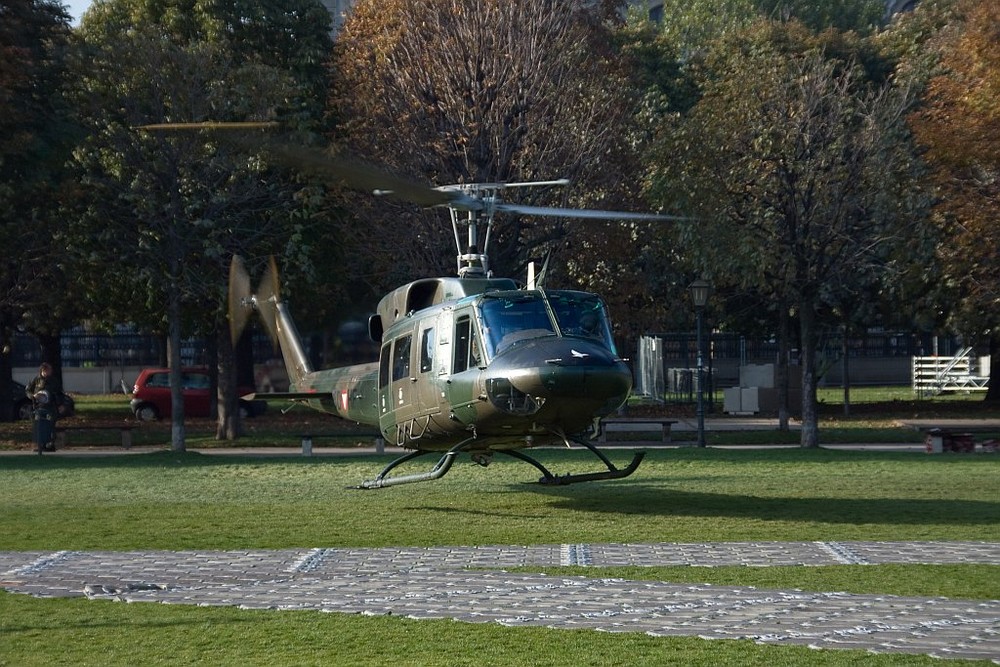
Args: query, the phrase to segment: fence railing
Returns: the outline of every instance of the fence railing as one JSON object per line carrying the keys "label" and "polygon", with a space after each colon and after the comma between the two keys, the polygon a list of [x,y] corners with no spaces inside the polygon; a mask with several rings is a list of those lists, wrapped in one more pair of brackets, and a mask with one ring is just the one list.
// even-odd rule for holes
{"label": "fence railing", "polygon": [[932,356],[912,357],[912,384],[914,391],[921,395],[931,396],[946,392],[971,392],[986,391],[989,379],[989,373],[984,371],[984,364],[974,356],[972,348],[965,347],[952,357]]}
{"label": "fence railing", "polygon": [[[70,332],[62,334],[60,339],[62,367],[106,367],[113,368],[138,366],[145,367],[161,365],[166,357],[166,340],[163,336],[135,333],[95,334]],[[32,336],[25,334],[15,334],[12,347],[12,366],[17,367],[36,367],[42,362],[42,351],[37,340]],[[209,357],[208,347],[203,338],[184,338],[181,347],[182,364],[188,366],[206,365]],[[266,336],[255,336],[253,340],[255,359],[266,359],[274,354],[273,346]]]}
{"label": "fence railing", "polygon": [[[842,335],[830,334],[822,337],[818,349],[819,387],[868,386],[907,387],[915,375],[911,367],[913,359],[925,358],[927,350],[949,355],[963,350],[955,339],[928,337],[896,332],[868,332],[861,336],[844,339]],[[697,389],[697,341],[694,333],[673,333],[644,336],[640,340],[633,366],[635,377],[635,392],[640,395],[663,398],[672,402],[689,402]],[[775,340],[714,332],[705,337],[704,374],[705,390],[714,397],[728,388],[740,386],[740,369],[750,365],[773,364],[778,360],[778,345]],[[950,386],[966,388],[975,391],[986,387],[988,373],[972,374],[963,369],[953,369]],[[799,350],[791,350],[787,361],[792,368],[798,367]],[[937,391],[941,381],[936,370],[928,381]],[[951,358],[936,356],[929,359]]]}

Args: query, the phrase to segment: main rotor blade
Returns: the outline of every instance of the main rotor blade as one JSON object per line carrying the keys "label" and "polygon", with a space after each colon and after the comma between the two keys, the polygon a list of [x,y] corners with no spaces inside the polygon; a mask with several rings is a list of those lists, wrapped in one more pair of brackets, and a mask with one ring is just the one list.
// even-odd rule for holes
{"label": "main rotor blade", "polygon": [[422,183],[394,175],[352,157],[332,155],[322,150],[285,143],[248,134],[247,130],[271,129],[277,127],[277,123],[254,123],[207,122],[203,123],[167,123],[146,125],[137,128],[153,132],[189,132],[196,131],[209,132],[220,140],[251,153],[263,152],[275,163],[289,168],[307,170],[354,189],[371,192],[425,207],[455,205],[466,210],[479,210],[483,207],[480,202],[460,192],[435,189]]}
{"label": "main rotor blade", "polygon": [[267,155],[279,164],[296,169],[306,169],[344,183],[350,188],[379,194],[425,207],[450,205],[468,200],[467,205],[482,206],[461,193],[441,191],[418,182],[396,176],[356,159],[330,155],[322,151],[301,146],[281,145],[274,142],[266,142],[263,147]]}
{"label": "main rotor blade", "polygon": [[500,203],[495,206],[495,210],[525,215],[613,220],[626,220],[630,219],[637,220],[662,221],[689,221],[694,219],[686,217],[646,213],[637,213],[621,211],[609,211],[586,209],[577,209],[531,206],[514,204]]}

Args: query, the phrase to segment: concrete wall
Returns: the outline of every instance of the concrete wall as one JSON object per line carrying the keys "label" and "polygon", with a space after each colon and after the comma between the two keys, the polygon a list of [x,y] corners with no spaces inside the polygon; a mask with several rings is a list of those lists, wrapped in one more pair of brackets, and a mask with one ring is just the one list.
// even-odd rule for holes
{"label": "concrete wall", "polygon": [[[64,390],[69,393],[90,394],[101,394],[122,393],[121,383],[123,379],[130,394],[135,380],[142,367],[88,368],[64,367],[62,371]],[[16,381],[26,384],[37,375],[37,367],[20,367],[13,370],[13,377]]]}

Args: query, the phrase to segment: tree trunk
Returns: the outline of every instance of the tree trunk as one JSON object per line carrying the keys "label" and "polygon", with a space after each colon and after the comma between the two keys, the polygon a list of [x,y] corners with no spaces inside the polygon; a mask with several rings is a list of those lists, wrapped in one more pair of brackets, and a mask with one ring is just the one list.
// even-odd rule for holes
{"label": "tree trunk", "polygon": [[814,307],[812,303],[804,299],[800,308],[800,354],[802,373],[802,407],[801,446],[811,448],[818,447],[819,443],[818,432],[818,421],[816,397],[816,339]]}
{"label": "tree trunk", "polygon": [[778,389],[778,430],[788,432],[790,415],[789,404],[789,376],[790,330],[790,317],[787,306],[782,302],[779,312],[779,344],[776,371],[776,381]]}
{"label": "tree trunk", "polygon": [[[12,361],[11,354],[12,346],[11,344],[12,340],[11,331],[0,322],[0,387],[9,387],[12,380]],[[0,422],[8,422],[13,421],[15,417],[13,407],[13,403],[9,400],[2,400],[0,403]]]}
{"label": "tree trunk", "polygon": [[843,413],[845,417],[850,416],[850,393],[849,364],[849,348],[848,337],[850,329],[846,324],[843,331],[842,346],[842,376],[843,398]]}
{"label": "tree trunk", "polygon": [[218,327],[216,334],[218,353],[218,382],[219,394],[216,439],[230,441],[238,439],[242,434],[242,421],[239,414],[237,390],[238,385],[234,352],[228,327],[224,323]]}
{"label": "tree trunk", "polygon": [[41,349],[42,356],[42,360],[49,363],[53,369],[53,375],[58,381],[61,387],[63,385],[61,351],[61,336],[58,334],[36,334],[35,336]]}
{"label": "tree trunk", "polygon": [[219,387],[221,381],[219,377],[220,373],[220,367],[218,339],[216,332],[213,332],[205,337],[206,355],[206,364],[209,370],[209,418],[218,419],[220,414]]}
{"label": "tree trunk", "polygon": [[993,334],[990,339],[989,346],[990,370],[987,392],[983,400],[989,402],[1000,403],[1000,332]]}
{"label": "tree trunk", "polygon": [[[259,389],[256,384],[252,329],[248,326],[235,343],[234,356],[234,363],[236,370],[236,386],[252,387]],[[230,336],[228,329],[224,335]],[[224,342],[219,345],[226,345]]]}
{"label": "tree trunk", "polygon": [[186,441],[183,397],[181,344],[182,340],[180,278],[180,258],[173,243],[170,247],[171,254],[169,271],[172,278],[167,288],[168,332],[168,356],[170,372],[171,398],[171,447],[174,452],[186,452]]}

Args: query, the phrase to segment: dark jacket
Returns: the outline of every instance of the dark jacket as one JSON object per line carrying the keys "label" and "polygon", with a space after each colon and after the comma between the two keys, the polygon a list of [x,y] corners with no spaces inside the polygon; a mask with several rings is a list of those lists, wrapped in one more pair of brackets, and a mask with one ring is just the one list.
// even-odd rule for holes
{"label": "dark jacket", "polygon": [[[26,386],[26,393],[28,397],[32,399],[35,409],[42,410],[49,410],[56,414],[62,395],[62,390],[61,385],[57,379],[51,375],[47,377],[38,375],[29,382]],[[47,399],[43,400],[40,394],[43,391],[47,393]]]}

